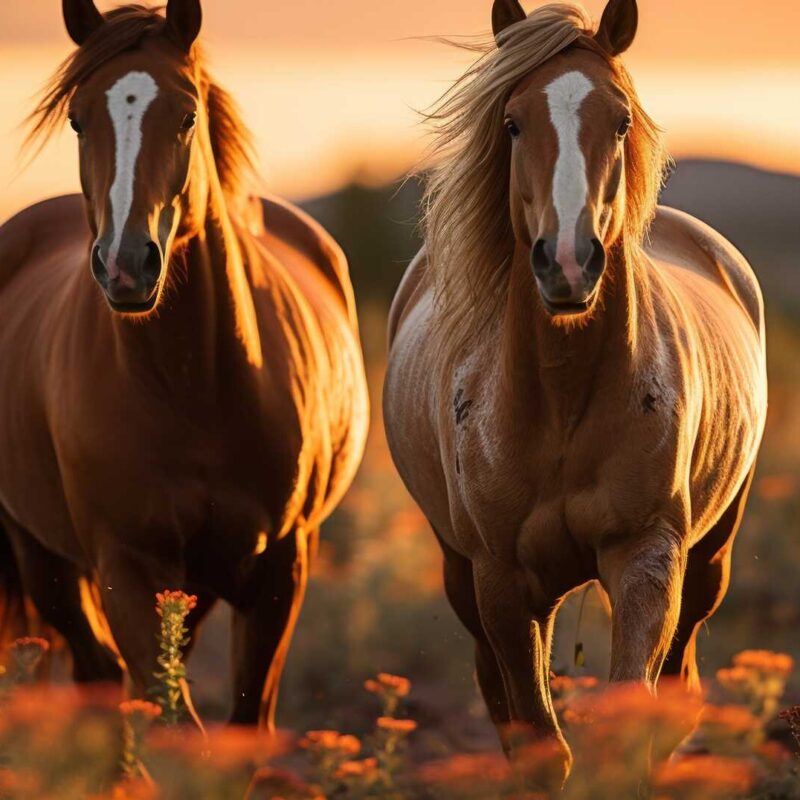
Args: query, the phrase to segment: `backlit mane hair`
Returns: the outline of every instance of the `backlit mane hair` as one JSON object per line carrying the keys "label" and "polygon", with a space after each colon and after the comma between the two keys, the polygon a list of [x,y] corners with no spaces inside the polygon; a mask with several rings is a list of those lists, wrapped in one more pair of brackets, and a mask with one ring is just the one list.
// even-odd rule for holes
{"label": "backlit mane hair", "polygon": [[[71,97],[75,91],[96,69],[126,51],[137,48],[146,37],[165,35],[166,21],[159,8],[151,8],[131,3],[117,8],[104,15],[105,23],[63,62],[45,86],[39,103],[28,119],[30,130],[27,143],[43,143],[65,119]],[[241,118],[235,103],[228,93],[211,79],[206,69],[202,51],[196,43],[189,54],[189,70],[207,106],[210,142],[221,186],[226,196],[233,197],[242,192],[244,183],[254,173],[252,137]]]}
{"label": "backlit mane hair", "polygon": [[638,251],[653,217],[667,161],[660,130],[642,109],[627,71],[618,60],[610,57],[594,42],[592,22],[586,10],[577,5],[557,3],[544,6],[502,31],[500,48],[493,40],[471,44],[454,44],[483,54],[445,94],[427,117],[435,133],[430,153],[434,165],[427,176],[423,201],[423,232],[436,300],[437,338],[450,358],[455,358],[498,314],[507,294],[508,268],[515,248],[511,224],[509,191],[511,143],[504,126],[504,109],[511,92],[529,73],[555,55],[571,47],[586,47],[606,59],[631,102],[633,123],[625,144],[626,206],[621,245],[631,257]]}

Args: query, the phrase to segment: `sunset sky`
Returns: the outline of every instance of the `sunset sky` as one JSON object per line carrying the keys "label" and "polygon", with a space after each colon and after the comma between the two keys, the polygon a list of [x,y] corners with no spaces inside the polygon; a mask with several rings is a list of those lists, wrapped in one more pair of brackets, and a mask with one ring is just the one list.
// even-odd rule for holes
{"label": "sunset sky", "polygon": [[[215,75],[234,93],[256,135],[266,186],[295,199],[334,189],[355,175],[370,181],[390,180],[413,164],[425,144],[424,131],[413,109],[427,108],[469,62],[469,55],[414,37],[484,33],[489,28],[490,0],[407,0],[403,2],[359,0],[295,0],[290,4],[267,0],[206,0],[204,38]],[[800,51],[796,38],[800,25],[800,1],[773,0],[769,3],[714,0],[640,0],[640,34],[627,58],[646,108],[666,130],[673,155],[737,159],[770,169],[800,172]],[[72,46],[63,30],[59,0],[6,0],[0,9],[0,143],[0,217],[38,198],[77,188],[77,154],[70,130],[58,137],[32,165],[20,173],[17,152],[22,136],[17,127],[31,107],[33,95]],[[596,19],[602,12],[604,0],[584,2]],[[99,2],[102,11],[115,3]]]}

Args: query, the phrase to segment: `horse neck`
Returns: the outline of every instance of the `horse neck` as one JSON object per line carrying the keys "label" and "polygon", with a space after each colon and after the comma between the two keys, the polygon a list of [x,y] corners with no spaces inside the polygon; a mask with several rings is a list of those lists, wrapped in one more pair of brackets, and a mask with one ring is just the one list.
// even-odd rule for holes
{"label": "horse neck", "polygon": [[529,261],[529,251],[517,244],[513,259],[502,326],[499,391],[504,401],[529,414],[536,409],[566,426],[583,415],[601,373],[606,372],[620,382],[628,380],[634,371],[646,277],[626,247],[616,247],[611,251],[596,307],[589,318],[573,323],[556,322],[544,309]]}
{"label": "horse neck", "polygon": [[228,375],[236,364],[245,370],[261,366],[262,358],[254,304],[244,261],[243,233],[238,229],[215,172],[208,194],[208,206],[200,227],[181,244],[180,252],[173,254],[169,280],[159,307],[152,317],[139,324],[114,315],[112,323],[122,358],[138,362],[148,371],[162,372],[165,381],[178,381],[190,389],[216,384],[221,364]]}

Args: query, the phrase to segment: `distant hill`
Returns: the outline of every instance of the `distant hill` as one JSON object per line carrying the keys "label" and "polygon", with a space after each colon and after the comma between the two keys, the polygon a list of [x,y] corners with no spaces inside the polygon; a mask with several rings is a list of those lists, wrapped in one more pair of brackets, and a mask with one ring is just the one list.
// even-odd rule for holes
{"label": "distant hill", "polygon": [[[662,196],[662,203],[682,209],[702,219],[732,241],[751,262],[761,281],[769,307],[790,314],[800,314],[800,177],[772,173],[735,163],[693,160],[679,162]],[[305,208],[333,233],[348,253],[359,300],[388,303],[407,263],[419,247],[416,227],[420,189],[416,182],[410,181],[403,185],[376,189],[352,185],[334,194],[306,202]]]}

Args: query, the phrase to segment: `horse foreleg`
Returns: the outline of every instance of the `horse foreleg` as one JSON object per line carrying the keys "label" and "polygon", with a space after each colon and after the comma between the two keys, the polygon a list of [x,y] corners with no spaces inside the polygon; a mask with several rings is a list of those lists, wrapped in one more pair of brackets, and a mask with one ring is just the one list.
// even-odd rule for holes
{"label": "horse foreleg", "polygon": [[444,584],[446,593],[452,607],[461,622],[475,639],[475,656],[477,680],[492,721],[500,729],[510,722],[509,704],[497,659],[482,624],[476,600],[472,562],[452,550],[440,539],[444,555]]}
{"label": "horse foreleg", "polygon": [[612,616],[611,681],[640,681],[653,688],[671,644],[678,624],[684,568],[686,558],[680,536],[665,529],[645,534],[635,540],[627,539],[618,540],[598,553],[598,566],[601,581],[611,600]]}
{"label": "horse foreleg", "polygon": [[158,670],[160,620],[155,611],[157,592],[185,589],[185,571],[178,541],[167,536],[153,536],[150,548],[125,546],[123,537],[116,538],[101,550],[98,561],[98,584],[103,608],[116,644],[128,671],[135,695],[144,696],[158,682],[154,675]]}
{"label": "horse foreleg", "polygon": [[261,565],[252,575],[257,590],[254,599],[248,606],[234,610],[233,635],[234,688],[234,708],[230,721],[235,724],[258,725],[272,732],[275,726],[275,714],[280,680],[294,629],[304,597],[308,574],[308,533],[299,530],[270,545],[263,555]]}
{"label": "horse foreleg", "polygon": [[482,624],[495,655],[508,698],[509,723],[498,727],[504,748],[528,782],[553,791],[561,787],[570,771],[572,756],[558,726],[549,691],[549,663],[554,616],[553,603],[542,597],[531,597],[531,587],[521,573],[488,559],[474,563],[474,576],[477,604]]}
{"label": "horse foreleg", "polygon": [[81,574],[75,565],[43,547],[36,538],[11,521],[7,519],[5,525],[11,540],[24,591],[29,596],[42,620],[64,638],[69,646],[72,657],[73,679],[79,683],[102,682],[121,683],[122,671],[114,654],[97,639],[84,609],[80,588]]}

